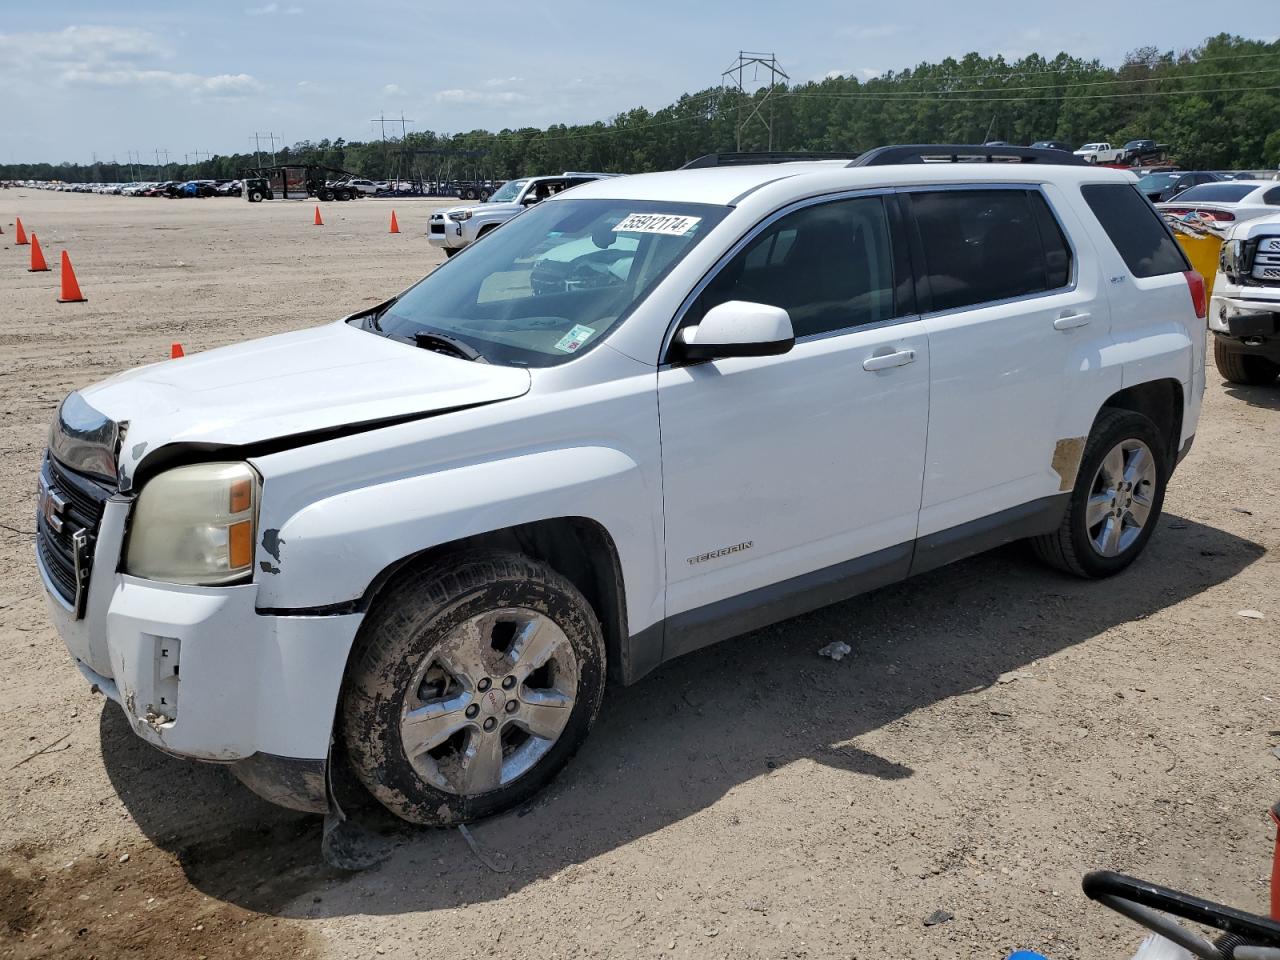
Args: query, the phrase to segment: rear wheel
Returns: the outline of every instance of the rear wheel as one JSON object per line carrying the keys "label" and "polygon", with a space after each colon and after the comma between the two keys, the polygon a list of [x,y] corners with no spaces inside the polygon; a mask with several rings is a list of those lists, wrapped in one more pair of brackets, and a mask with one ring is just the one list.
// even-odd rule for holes
{"label": "rear wheel", "polygon": [[250,193],[249,198],[250,201],[255,203],[260,202],[264,199],[261,191],[255,190]]}
{"label": "rear wheel", "polygon": [[1236,384],[1263,385],[1273,382],[1280,373],[1280,365],[1265,357],[1234,350],[1218,336],[1214,337],[1214,359],[1218,372],[1225,379]]}
{"label": "rear wheel", "polygon": [[1161,512],[1169,469],[1169,459],[1161,433],[1150,419],[1133,411],[1103,410],[1085,447],[1067,509],[1058,530],[1030,540],[1039,558],[1057,568],[1088,578],[1100,578],[1120,572],[1136,559],[1150,538]]}
{"label": "rear wheel", "polygon": [[451,558],[411,574],[371,611],[361,632],[361,647],[349,668],[342,708],[342,736],[355,773],[375,797],[397,816],[415,823],[441,825],[484,817],[528,799],[560,770],[584,740],[598,712],[604,688],[605,658],[601,629],[588,602],[569,581],[545,565],[515,553],[474,553]]}

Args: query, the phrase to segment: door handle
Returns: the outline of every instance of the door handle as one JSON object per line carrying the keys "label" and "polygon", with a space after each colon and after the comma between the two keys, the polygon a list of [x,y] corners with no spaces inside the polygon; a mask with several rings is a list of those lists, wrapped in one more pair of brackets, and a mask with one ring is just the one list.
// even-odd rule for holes
{"label": "door handle", "polygon": [[914,361],[916,357],[916,351],[909,349],[891,353],[875,355],[866,358],[862,365],[864,370],[872,372],[902,366]]}
{"label": "door handle", "polygon": [[1090,314],[1086,313],[1077,313],[1061,316],[1052,322],[1054,329],[1061,331],[1081,327],[1088,324],[1091,318]]}

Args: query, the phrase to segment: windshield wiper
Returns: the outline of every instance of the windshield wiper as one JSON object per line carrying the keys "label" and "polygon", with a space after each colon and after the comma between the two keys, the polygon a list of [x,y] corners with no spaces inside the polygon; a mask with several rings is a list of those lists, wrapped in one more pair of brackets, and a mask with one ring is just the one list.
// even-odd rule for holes
{"label": "windshield wiper", "polygon": [[476,362],[487,363],[487,359],[477,350],[462,340],[439,333],[419,331],[414,334],[414,342],[418,347],[444,353],[455,355],[467,360]]}

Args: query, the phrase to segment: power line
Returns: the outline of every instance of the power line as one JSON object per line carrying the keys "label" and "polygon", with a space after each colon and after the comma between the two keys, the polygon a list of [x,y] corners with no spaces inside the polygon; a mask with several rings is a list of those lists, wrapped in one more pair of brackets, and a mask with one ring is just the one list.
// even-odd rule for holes
{"label": "power line", "polygon": [[[1236,71],[1211,74],[1199,74],[1127,79],[1120,78],[1116,79],[1080,82],[1069,82],[1069,87],[1075,87],[1143,83],[1171,83],[1195,80],[1230,78],[1280,72],[1280,66],[1249,71]],[[917,93],[935,93],[942,94],[965,93],[1037,91],[1046,89],[1044,85],[1032,86],[996,86],[984,88],[923,90],[907,90],[900,93],[891,92],[855,91],[844,93],[830,92],[829,96],[849,96],[884,97],[907,96]],[[912,80],[902,80],[901,84],[910,84]],[[790,95],[796,95],[793,91]]]}
{"label": "power line", "polygon": [[[1034,70],[1014,71],[995,71],[983,74],[965,74],[949,73],[945,75],[931,75],[932,79],[954,79],[975,80],[1024,76],[1030,77],[1054,74],[1090,73],[1113,69],[1120,70],[1130,67],[1146,67],[1153,70],[1162,67],[1186,68],[1202,63],[1249,60],[1265,57],[1280,57],[1280,50],[1254,53],[1209,57],[1199,57],[1171,60],[1162,58],[1153,63],[1145,61],[1127,61],[1114,68],[1104,66],[1098,61],[1083,62],[1060,68],[1052,66],[1052,61],[1046,61],[1046,66]],[[929,68],[940,67],[944,64],[923,64]],[[893,75],[896,80],[902,78],[903,71]]]}
{"label": "power line", "polygon": [[1047,96],[979,97],[953,97],[944,92],[925,93],[915,96],[887,96],[879,94],[793,93],[783,94],[789,98],[840,99],[864,99],[888,102],[910,102],[925,101],[948,102],[975,102],[982,103],[1033,100],[1071,100],[1112,99],[1130,97],[1207,95],[1254,91],[1280,91],[1280,85],[1220,88],[1207,90],[1146,90],[1133,92],[1072,95],[1067,92]]}

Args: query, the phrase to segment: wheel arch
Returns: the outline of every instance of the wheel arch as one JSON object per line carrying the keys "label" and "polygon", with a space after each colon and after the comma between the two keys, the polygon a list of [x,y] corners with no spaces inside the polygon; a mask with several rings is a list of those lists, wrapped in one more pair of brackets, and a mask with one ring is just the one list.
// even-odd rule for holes
{"label": "wheel arch", "polygon": [[1172,460],[1177,456],[1180,447],[1185,405],[1182,382],[1173,378],[1161,378],[1129,386],[1111,395],[1103,404],[1098,416],[1108,409],[1122,409],[1142,414],[1155,423],[1166,443],[1166,455]]}
{"label": "wheel arch", "polygon": [[[394,561],[376,575],[358,603],[359,609],[367,611],[393,590],[398,582],[415,570],[453,555],[480,550],[514,551],[544,563],[569,580],[583,593],[600,623],[605,643],[609,680],[626,683],[628,674],[628,632],[625,589],[621,562],[614,539],[605,527],[595,519],[579,516],[566,516],[522,523],[469,536],[432,546]],[[354,656],[359,645],[358,637],[348,657]]]}

